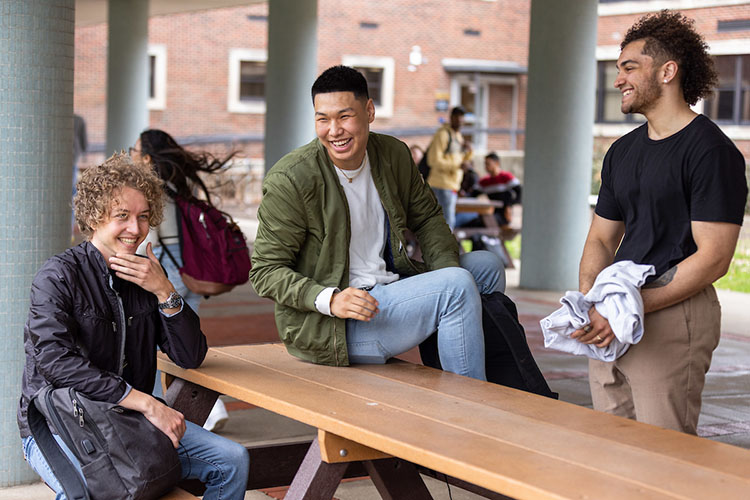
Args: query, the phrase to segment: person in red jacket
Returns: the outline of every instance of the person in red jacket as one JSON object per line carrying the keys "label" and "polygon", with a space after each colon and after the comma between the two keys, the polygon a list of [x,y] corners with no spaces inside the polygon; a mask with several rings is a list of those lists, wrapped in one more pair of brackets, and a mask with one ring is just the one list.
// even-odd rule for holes
{"label": "person in red jacket", "polygon": [[[502,202],[505,206],[496,208],[494,214],[498,224],[503,230],[510,230],[512,219],[512,206],[521,203],[521,197],[522,189],[520,181],[509,171],[502,170],[499,156],[493,151],[485,156],[484,162],[487,174],[474,183],[467,182],[461,189],[465,196],[477,196],[485,193],[491,200]],[[475,213],[466,212],[456,214],[456,227],[477,227],[482,226],[481,218]],[[472,177],[465,174],[465,179]]]}

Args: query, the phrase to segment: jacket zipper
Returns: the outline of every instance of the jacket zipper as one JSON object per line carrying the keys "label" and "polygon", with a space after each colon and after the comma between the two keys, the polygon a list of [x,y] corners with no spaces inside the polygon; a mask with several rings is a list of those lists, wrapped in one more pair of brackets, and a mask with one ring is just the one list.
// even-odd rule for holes
{"label": "jacket zipper", "polygon": [[[390,214],[388,209],[383,201],[384,197],[390,200],[390,193],[388,193],[384,186],[379,186],[379,182],[381,182],[381,178],[379,176],[379,172],[372,174],[373,181],[381,201],[385,214],[388,219],[388,227],[389,225],[391,235],[395,235],[399,245],[398,254],[403,256],[406,260],[409,266],[414,270],[415,274],[419,273],[417,268],[408,256],[404,254],[406,246],[397,234],[392,222],[393,219]],[[396,266],[396,255],[393,255],[394,261],[394,269]],[[393,253],[393,245],[391,248],[391,253]],[[372,166],[371,162],[371,171],[373,171]]]}
{"label": "jacket zipper", "polygon": [[[118,375],[121,377],[124,369],[125,354],[126,334],[126,322],[123,304],[120,294],[112,286],[112,279],[110,275],[109,280],[110,289],[112,289],[117,300],[118,308],[118,315],[121,332],[120,353],[118,364]],[[116,333],[117,331],[116,324],[112,323]]]}

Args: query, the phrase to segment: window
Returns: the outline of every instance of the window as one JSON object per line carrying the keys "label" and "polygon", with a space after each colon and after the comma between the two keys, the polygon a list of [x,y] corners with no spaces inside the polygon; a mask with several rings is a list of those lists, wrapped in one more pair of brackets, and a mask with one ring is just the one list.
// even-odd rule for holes
{"label": "window", "polygon": [[367,81],[369,94],[373,100],[376,111],[376,117],[393,117],[394,77],[394,59],[390,57],[366,56],[353,56],[349,55],[342,58],[342,64],[353,67],[362,73]]}
{"label": "window", "polygon": [[166,107],[166,46],[153,44],[148,46],[148,57],[149,85],[147,107],[150,110],[164,110]]}
{"label": "window", "polygon": [[719,78],[717,87],[712,95],[704,101],[704,114],[718,122],[736,124],[750,124],[750,55],[727,55],[714,57],[715,65]]}
{"label": "window", "polygon": [[240,77],[239,100],[243,102],[258,101],[263,101],[265,97],[265,83],[266,63],[257,61],[240,61]]}
{"label": "window", "polygon": [[612,60],[599,61],[597,67],[597,78],[596,97],[595,120],[598,123],[634,123],[646,121],[642,114],[623,114],[621,111],[621,92],[613,86],[617,74],[616,61]]}
{"label": "window", "polygon": [[265,98],[265,87],[267,51],[258,49],[230,49],[229,66],[228,111],[235,113],[265,113],[266,109]]}

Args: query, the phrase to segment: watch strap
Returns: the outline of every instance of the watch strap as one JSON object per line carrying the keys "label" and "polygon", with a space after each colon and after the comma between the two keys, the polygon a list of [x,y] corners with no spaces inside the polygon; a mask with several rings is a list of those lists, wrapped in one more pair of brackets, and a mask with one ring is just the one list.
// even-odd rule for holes
{"label": "watch strap", "polygon": [[183,302],[181,295],[177,291],[171,292],[166,301],[158,303],[158,307],[160,310],[177,308],[181,306]]}

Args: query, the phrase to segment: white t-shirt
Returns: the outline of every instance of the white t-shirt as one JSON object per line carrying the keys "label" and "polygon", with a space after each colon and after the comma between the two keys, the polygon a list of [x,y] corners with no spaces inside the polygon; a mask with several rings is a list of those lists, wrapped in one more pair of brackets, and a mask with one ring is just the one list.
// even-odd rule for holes
{"label": "white t-shirt", "polygon": [[[399,279],[399,275],[387,270],[383,255],[387,240],[385,218],[385,211],[372,178],[368,156],[366,154],[363,163],[358,169],[343,171],[335,166],[335,169],[346,196],[349,207],[351,236],[349,251],[349,286],[354,288],[371,287],[377,284],[390,283]],[[321,313],[330,315],[330,300],[335,288],[327,288],[320,293],[316,299],[316,307]]]}

